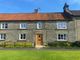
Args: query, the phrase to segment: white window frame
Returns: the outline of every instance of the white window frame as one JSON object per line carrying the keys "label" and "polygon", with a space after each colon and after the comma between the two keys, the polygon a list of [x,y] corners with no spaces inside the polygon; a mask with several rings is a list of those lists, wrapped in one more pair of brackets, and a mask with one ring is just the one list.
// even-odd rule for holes
{"label": "white window frame", "polygon": [[57,25],[57,29],[67,29],[67,22],[57,22],[56,25]]}
{"label": "white window frame", "polygon": [[43,27],[43,23],[41,22],[37,22],[37,29],[42,29]]}
{"label": "white window frame", "polygon": [[26,29],[27,27],[27,23],[20,23],[20,29]]}
{"label": "white window frame", "polygon": [[[19,40],[26,40],[26,34],[25,33],[21,33],[20,35],[19,33]],[[21,34],[25,34],[25,39],[21,39]]]}
{"label": "white window frame", "polygon": [[[67,41],[67,34],[61,34],[57,34],[57,41]],[[60,36],[60,40],[59,38],[59,35],[62,35],[64,36],[62,37]]]}
{"label": "white window frame", "polygon": [[6,34],[0,34],[0,40],[5,40],[6,38]]}
{"label": "white window frame", "polygon": [[[8,28],[8,23],[1,23],[1,29],[7,29]],[[7,28],[6,27],[7,25]]]}

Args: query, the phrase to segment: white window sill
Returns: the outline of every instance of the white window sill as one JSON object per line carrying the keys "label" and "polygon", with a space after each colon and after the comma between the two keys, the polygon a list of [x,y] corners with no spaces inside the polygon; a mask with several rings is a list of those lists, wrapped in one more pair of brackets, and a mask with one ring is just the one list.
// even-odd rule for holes
{"label": "white window sill", "polygon": [[68,29],[66,28],[56,28],[59,29]]}
{"label": "white window sill", "polygon": [[56,40],[59,41],[68,41],[66,40]]}
{"label": "white window sill", "polygon": [[6,40],[4,39],[0,39],[1,40]]}
{"label": "white window sill", "polygon": [[38,30],[43,28],[37,28]]}
{"label": "white window sill", "polygon": [[22,29],[28,29],[26,28],[19,28]]}
{"label": "white window sill", "polygon": [[9,29],[7,28],[0,28],[3,29]]}
{"label": "white window sill", "polygon": [[25,39],[18,39],[21,40],[27,40]]}

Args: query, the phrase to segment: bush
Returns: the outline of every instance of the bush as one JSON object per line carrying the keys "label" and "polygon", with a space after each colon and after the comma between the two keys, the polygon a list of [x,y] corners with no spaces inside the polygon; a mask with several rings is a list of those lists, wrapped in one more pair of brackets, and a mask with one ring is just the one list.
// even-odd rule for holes
{"label": "bush", "polygon": [[28,47],[32,47],[32,43],[30,42],[16,42],[15,45],[15,47],[21,47],[19,48]]}
{"label": "bush", "polygon": [[71,43],[66,41],[67,42],[63,41],[55,41],[53,42],[49,42],[48,45],[50,47],[71,47]]}
{"label": "bush", "polygon": [[0,47],[4,47],[4,42],[0,42]]}
{"label": "bush", "polygon": [[72,43],[72,47],[80,47],[80,41],[76,41]]}
{"label": "bush", "polygon": [[29,47],[33,47],[32,42],[14,42],[10,41],[6,41],[4,42],[0,42],[0,47],[11,48],[20,48]]}
{"label": "bush", "polygon": [[14,42],[5,42],[3,45],[3,47],[10,48],[14,48]]}

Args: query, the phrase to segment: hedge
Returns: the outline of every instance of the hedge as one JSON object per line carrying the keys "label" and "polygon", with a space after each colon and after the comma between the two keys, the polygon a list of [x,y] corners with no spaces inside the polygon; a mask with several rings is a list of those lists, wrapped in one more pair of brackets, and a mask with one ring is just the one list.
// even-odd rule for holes
{"label": "hedge", "polygon": [[71,47],[71,44],[73,43],[66,41],[55,41],[53,42],[48,42],[48,46],[51,47],[63,47],[61,48],[66,47]]}
{"label": "hedge", "polygon": [[6,42],[0,42],[0,47],[11,48],[23,48],[30,47],[28,48],[33,47],[32,42],[14,42],[8,41]]}

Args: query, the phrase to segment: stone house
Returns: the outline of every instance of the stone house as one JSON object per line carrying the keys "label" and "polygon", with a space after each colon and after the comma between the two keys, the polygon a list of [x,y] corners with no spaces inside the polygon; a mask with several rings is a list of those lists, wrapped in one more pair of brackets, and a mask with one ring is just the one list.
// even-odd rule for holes
{"label": "stone house", "polygon": [[13,42],[21,41],[32,42],[34,46],[43,46],[47,43],[49,42],[60,41],[70,41],[68,42],[80,41],[80,10],[69,10],[69,6],[65,3],[64,7],[63,8],[64,11],[63,12],[51,13],[40,13],[39,14],[38,9],[34,9],[36,10],[32,13],[1,13],[0,16],[0,41],[15,41]]}

